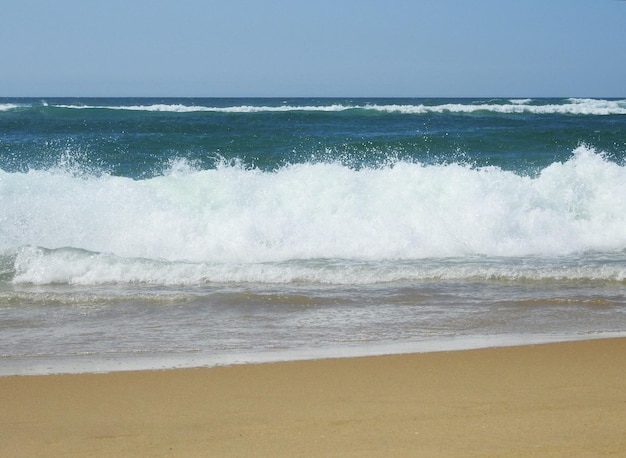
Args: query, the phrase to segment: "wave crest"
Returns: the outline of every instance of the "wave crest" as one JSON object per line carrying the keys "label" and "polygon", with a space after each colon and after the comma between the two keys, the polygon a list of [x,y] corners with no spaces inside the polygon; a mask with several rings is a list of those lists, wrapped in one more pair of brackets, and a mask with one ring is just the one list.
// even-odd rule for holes
{"label": "wave crest", "polygon": [[476,168],[461,164],[433,165],[399,162],[380,168],[353,169],[334,163],[309,163],[289,165],[271,173],[226,163],[208,171],[177,163],[163,176],[142,180],[106,175],[82,175],[60,170],[13,173],[0,172],[0,204],[3,209],[0,227],[0,250],[33,245],[50,248],[71,247],[132,258],[164,259],[170,261],[252,263],[325,258],[372,260],[437,258],[474,255],[501,256],[558,255],[589,251],[626,250],[626,169],[586,147],[579,147],[567,162],[551,164],[536,177],[522,176],[494,167]]}
{"label": "wave crest", "polygon": [[[462,103],[432,102],[387,104],[380,101],[360,103],[355,103],[336,100],[314,105],[281,104],[269,105],[240,105],[218,106],[177,103],[162,103],[130,105],[46,104],[49,108],[80,110],[114,110],[148,112],[181,113],[197,113],[201,112],[230,113],[328,112],[357,111],[381,113],[410,114],[446,113],[461,114],[483,113],[506,114],[522,114],[527,113],[541,115],[557,114],[570,115],[626,115],[626,100],[613,100],[582,98],[571,98],[563,100],[518,99],[491,101],[472,100]],[[0,105],[0,112],[18,109],[21,105],[8,103]]]}
{"label": "wave crest", "polygon": [[515,260],[504,258],[448,258],[444,260],[430,259],[415,261],[361,261],[338,259],[319,259],[245,264],[171,261],[136,258],[122,258],[114,255],[69,248],[51,250],[37,247],[23,247],[12,257],[15,267],[11,281],[17,283],[91,285],[123,283],[130,283],[172,286],[235,283],[287,284],[364,285],[398,282],[461,281],[502,281],[506,282],[545,281],[573,282],[594,281],[625,283],[626,279],[626,270],[623,256],[615,255],[612,263],[606,256],[564,257],[549,259],[523,258]]}

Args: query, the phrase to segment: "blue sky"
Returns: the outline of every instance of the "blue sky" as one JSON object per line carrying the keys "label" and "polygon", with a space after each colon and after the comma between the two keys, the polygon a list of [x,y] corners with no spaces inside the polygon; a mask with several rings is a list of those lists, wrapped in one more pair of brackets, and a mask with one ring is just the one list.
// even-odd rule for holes
{"label": "blue sky", "polygon": [[0,96],[406,96],[611,97],[626,97],[626,1],[614,0],[324,0],[306,1],[286,0],[105,0],[7,0],[2,3],[0,18]]}

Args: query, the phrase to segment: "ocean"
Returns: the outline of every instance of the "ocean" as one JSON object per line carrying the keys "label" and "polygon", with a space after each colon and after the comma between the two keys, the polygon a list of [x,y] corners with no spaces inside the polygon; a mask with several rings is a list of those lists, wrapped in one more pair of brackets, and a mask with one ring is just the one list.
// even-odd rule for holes
{"label": "ocean", "polygon": [[456,349],[597,338],[626,335],[626,99],[242,99],[78,98],[0,99],[0,375],[150,369]]}

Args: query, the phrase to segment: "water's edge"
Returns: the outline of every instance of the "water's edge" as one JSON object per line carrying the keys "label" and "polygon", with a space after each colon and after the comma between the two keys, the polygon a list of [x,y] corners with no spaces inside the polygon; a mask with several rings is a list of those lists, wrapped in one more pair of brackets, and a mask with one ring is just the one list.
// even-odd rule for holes
{"label": "water's edge", "polygon": [[73,374],[93,374],[119,372],[207,368],[225,366],[330,359],[337,359],[419,353],[431,353],[546,344],[618,338],[626,338],[626,331],[613,331],[569,335],[565,334],[545,335],[537,334],[533,335],[515,334],[483,336],[467,336],[451,338],[443,338],[414,342],[350,346],[334,346],[312,349],[248,352],[222,353],[218,355],[199,354],[195,355],[153,356],[147,357],[135,356],[108,358],[102,355],[91,357],[43,358],[39,361],[37,357],[21,358],[0,358],[0,377],[13,376],[31,376]]}

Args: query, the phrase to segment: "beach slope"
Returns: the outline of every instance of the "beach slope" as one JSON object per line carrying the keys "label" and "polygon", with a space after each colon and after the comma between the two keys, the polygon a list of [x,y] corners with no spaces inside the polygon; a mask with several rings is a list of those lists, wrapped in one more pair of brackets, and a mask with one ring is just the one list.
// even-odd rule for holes
{"label": "beach slope", "polygon": [[196,369],[95,374],[0,377],[0,457],[46,456],[51,457],[137,457],[256,456],[279,457],[316,456],[360,457],[369,456],[524,457],[623,456],[626,452],[626,338],[478,350],[249,365]]}

